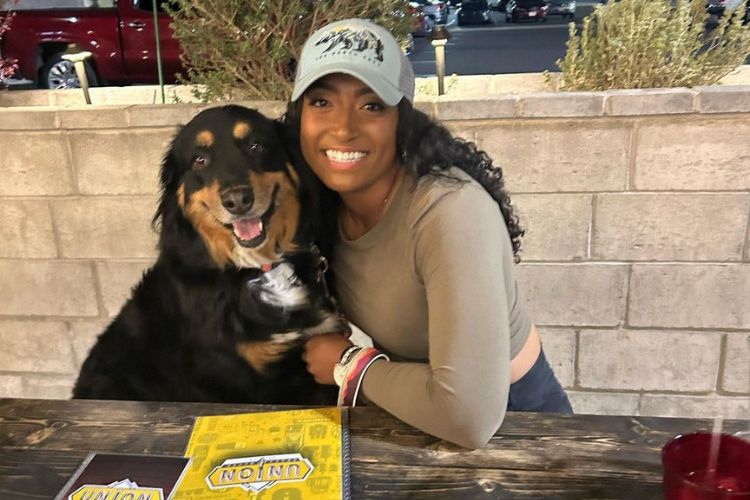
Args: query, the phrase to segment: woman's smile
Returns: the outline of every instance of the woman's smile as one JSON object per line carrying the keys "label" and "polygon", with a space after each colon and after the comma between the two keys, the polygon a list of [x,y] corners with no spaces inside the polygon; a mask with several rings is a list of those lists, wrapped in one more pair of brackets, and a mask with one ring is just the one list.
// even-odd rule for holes
{"label": "woman's smile", "polygon": [[367,151],[352,151],[341,149],[327,149],[323,151],[327,158],[330,168],[336,170],[345,170],[355,168],[362,160],[368,156]]}

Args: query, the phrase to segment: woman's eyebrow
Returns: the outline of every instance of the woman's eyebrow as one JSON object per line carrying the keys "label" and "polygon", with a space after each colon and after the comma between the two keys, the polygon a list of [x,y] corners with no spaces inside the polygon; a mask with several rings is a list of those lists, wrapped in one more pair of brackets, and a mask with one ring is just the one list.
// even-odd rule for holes
{"label": "woman's eyebrow", "polygon": [[[309,86],[307,91],[322,90],[337,93],[338,89],[324,81],[317,81]],[[367,86],[364,85],[355,92],[357,97],[368,95],[370,94],[377,95],[374,91]]]}

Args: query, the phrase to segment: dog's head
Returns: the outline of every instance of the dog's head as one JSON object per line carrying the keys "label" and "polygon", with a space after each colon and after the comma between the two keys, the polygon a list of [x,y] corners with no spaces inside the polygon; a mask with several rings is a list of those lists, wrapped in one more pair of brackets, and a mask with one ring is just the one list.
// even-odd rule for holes
{"label": "dog's head", "polygon": [[204,110],[197,115],[178,132],[162,165],[162,200],[154,220],[161,220],[161,244],[163,251],[167,246],[184,255],[188,252],[198,253],[198,248],[188,249],[185,242],[175,243],[192,228],[200,237],[211,260],[220,268],[232,265],[238,268],[260,267],[278,260],[285,254],[296,251],[299,247],[302,233],[300,215],[304,205],[311,203],[311,191],[289,160],[282,143],[278,124],[254,110],[237,106],[226,106]]}

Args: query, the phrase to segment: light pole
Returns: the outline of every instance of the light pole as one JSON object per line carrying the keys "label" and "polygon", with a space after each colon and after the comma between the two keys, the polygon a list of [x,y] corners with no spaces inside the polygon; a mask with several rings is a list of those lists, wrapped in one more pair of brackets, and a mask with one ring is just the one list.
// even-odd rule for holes
{"label": "light pole", "polygon": [[89,86],[84,61],[92,56],[91,52],[82,50],[74,44],[69,44],[68,48],[61,57],[63,59],[73,63],[87,104],[91,104],[88,88]]}
{"label": "light pole", "polygon": [[451,37],[445,25],[440,24],[433,27],[431,38],[431,44],[435,47],[436,65],[438,84],[438,95],[444,95],[445,57],[445,46]]}

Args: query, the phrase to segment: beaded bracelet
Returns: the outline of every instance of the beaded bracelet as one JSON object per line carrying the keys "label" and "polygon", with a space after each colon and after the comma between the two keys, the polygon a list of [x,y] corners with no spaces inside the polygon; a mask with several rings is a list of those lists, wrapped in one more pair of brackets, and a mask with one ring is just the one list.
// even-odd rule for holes
{"label": "beaded bracelet", "polygon": [[380,359],[391,360],[388,356],[374,348],[371,347],[360,350],[349,360],[345,378],[339,390],[338,401],[338,406],[356,406],[356,402],[364,376],[367,371],[374,361]]}

